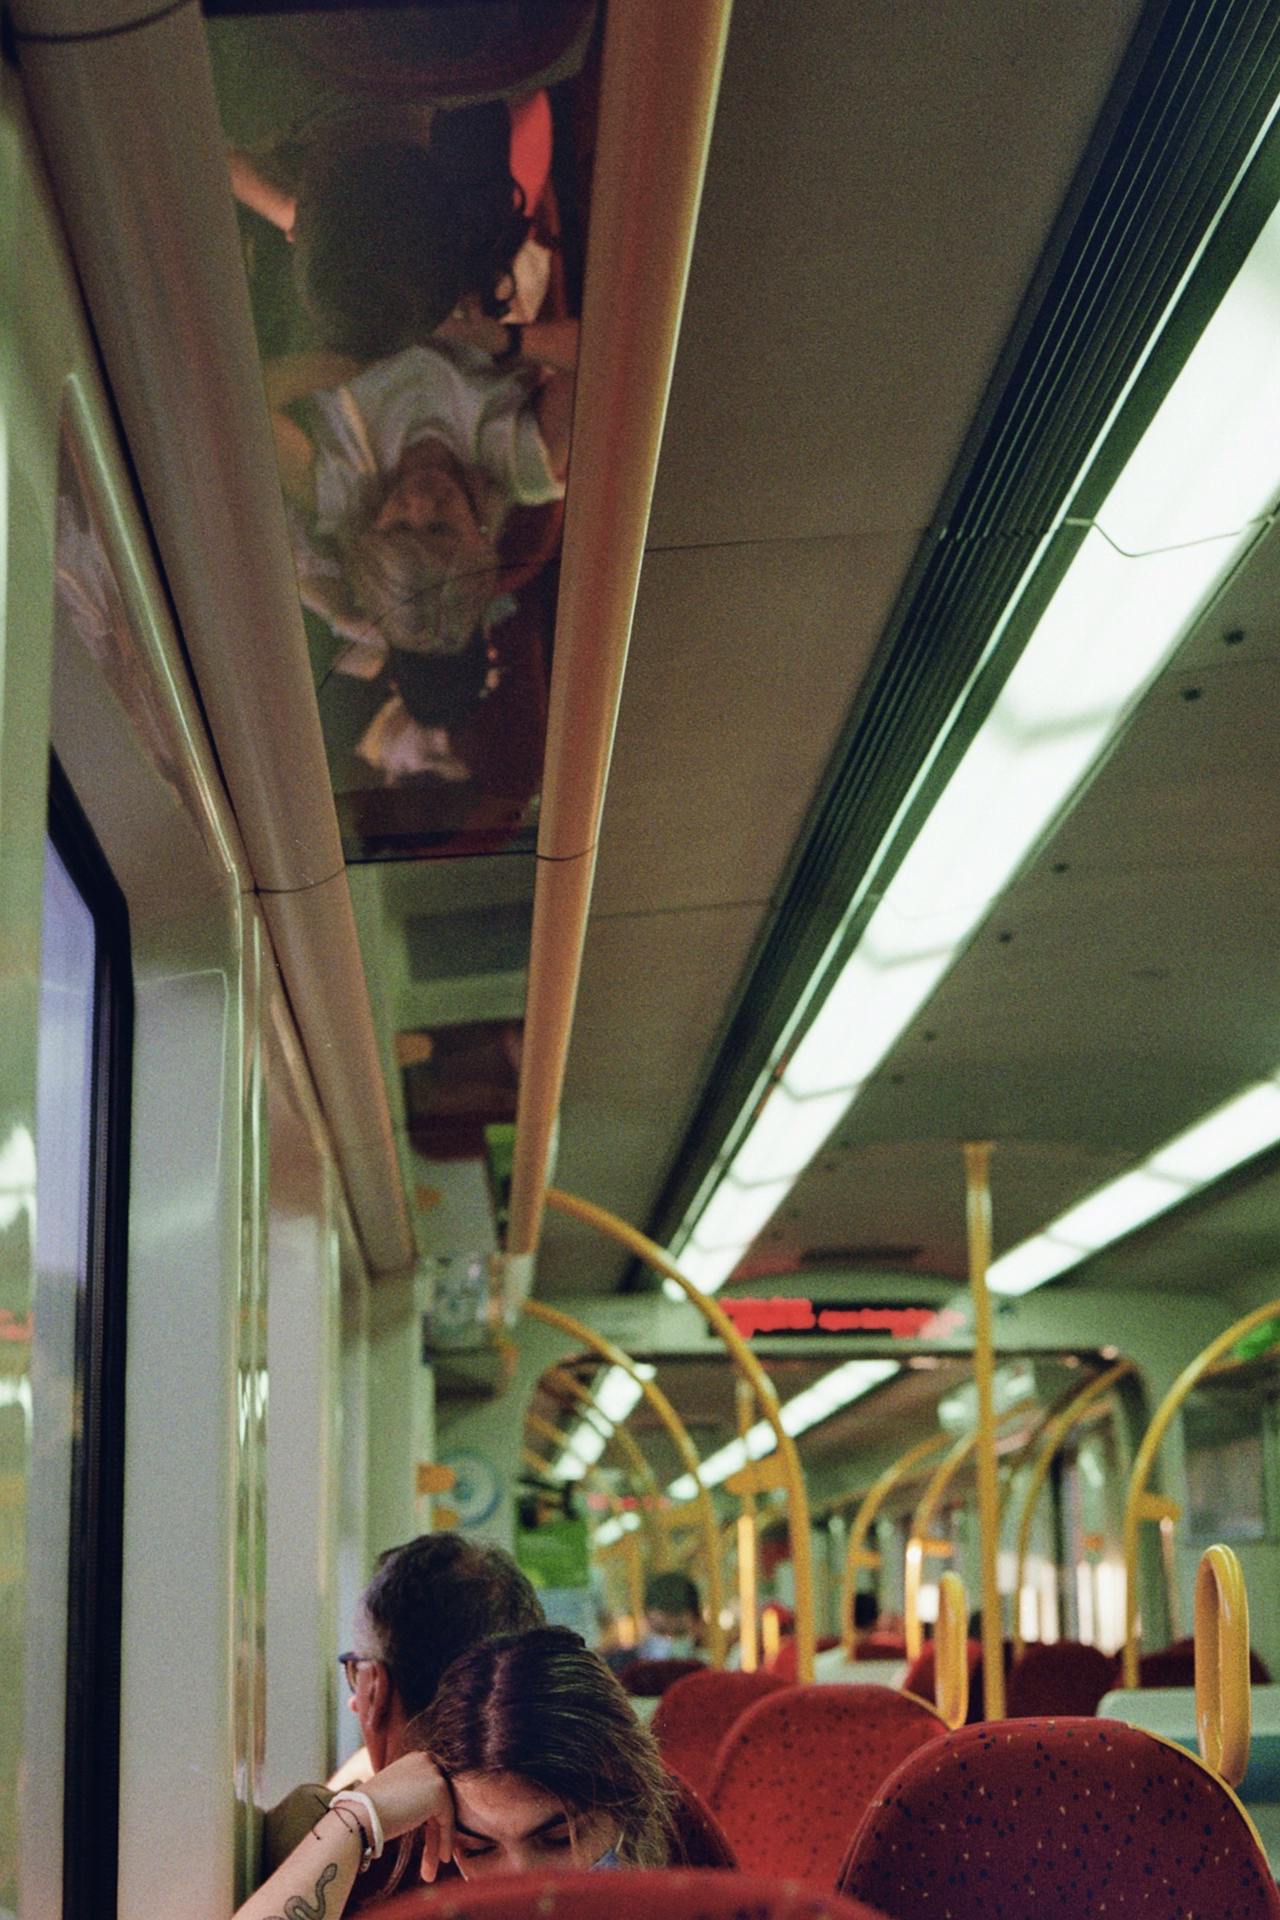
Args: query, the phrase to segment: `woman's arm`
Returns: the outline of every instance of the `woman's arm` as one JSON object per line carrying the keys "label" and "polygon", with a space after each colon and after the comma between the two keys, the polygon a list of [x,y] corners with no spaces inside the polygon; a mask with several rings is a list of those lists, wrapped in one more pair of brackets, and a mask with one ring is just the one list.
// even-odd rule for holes
{"label": "woman's arm", "polygon": [[341,386],[361,370],[361,363],[349,356],[322,349],[283,357],[264,363],[264,377],[282,486],[287,497],[308,512],[315,508],[315,449],[303,429],[284,411],[292,402],[307,395]]}
{"label": "woman's arm", "polygon": [[366,1838],[353,1806],[345,1804],[323,1813],[307,1836],[255,1894],[237,1912],[234,1920],[335,1920],[343,1911],[358,1872]]}
{"label": "woman's arm", "polygon": [[291,239],[296,215],[296,197],[269,181],[244,152],[232,148],[227,155],[232,190],[237,199],[281,230]]}
{"label": "woman's arm", "polygon": [[504,368],[517,364],[534,364],[569,374],[576,368],[580,322],[573,318],[539,320],[520,325],[520,351],[518,357],[509,357],[512,329],[508,323],[482,313],[472,297],[435,330],[439,337],[472,345],[489,354]]}
{"label": "woman's arm", "polygon": [[558,480],[564,481],[567,474],[574,399],[574,380],[571,374],[563,372],[550,372],[535,392],[533,403],[540,433],[544,443],[552,472]]}
{"label": "woman's arm", "polygon": [[[326,1809],[311,1830],[270,1878],[237,1912],[234,1920],[338,1920],[354,1884],[366,1843],[373,1838],[368,1813],[353,1800]],[[373,1802],[386,1843],[418,1827],[424,1827],[424,1875],[433,1880],[440,1861],[453,1858],[453,1802],[448,1782],[426,1754],[410,1752],[376,1774],[359,1790]]]}

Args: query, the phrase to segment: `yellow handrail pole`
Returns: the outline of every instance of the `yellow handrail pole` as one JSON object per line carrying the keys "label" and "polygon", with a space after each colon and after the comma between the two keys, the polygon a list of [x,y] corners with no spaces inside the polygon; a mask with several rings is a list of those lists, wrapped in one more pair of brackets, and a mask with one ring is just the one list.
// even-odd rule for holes
{"label": "yellow handrail pole", "polygon": [[[758,1582],[756,1500],[754,1492],[749,1488],[741,1495],[741,1511],[737,1524],[738,1567],[737,1571],[740,1623],[740,1665],[743,1672],[755,1672],[759,1664]],[[740,1438],[745,1442],[753,1410],[753,1397],[749,1383],[740,1376],[735,1384],[735,1404]]]}
{"label": "yellow handrail pole", "polygon": [[[579,1401],[600,1423],[590,1422],[605,1438],[606,1450],[613,1448],[622,1454],[641,1493],[640,1514],[649,1542],[651,1559],[656,1571],[665,1569],[665,1537],[654,1522],[654,1516],[660,1504],[661,1496],[653,1470],[634,1438],[621,1422],[613,1422],[600,1410],[590,1392],[565,1369],[555,1368],[543,1376],[543,1384]],[[554,1428],[560,1446],[568,1445],[567,1438]],[[526,1415],[526,1424],[531,1426],[538,1417],[531,1412]]]}
{"label": "yellow handrail pole", "polygon": [[628,1530],[621,1535],[628,1590],[638,1643],[644,1631],[644,1575],[638,1547],[637,1536],[634,1530]]}
{"label": "yellow handrail pole", "polygon": [[1157,1453],[1172,1419],[1203,1374],[1237,1342],[1257,1326],[1280,1315],[1280,1300],[1273,1300],[1232,1323],[1185,1368],[1167,1392],[1141,1441],[1131,1471],[1124,1516],[1125,1610],[1125,1640],[1123,1652],[1123,1685],[1129,1689],[1138,1687],[1140,1678],[1137,1588],[1138,1539],[1148,1481]]}
{"label": "yellow handrail pole", "polygon": [[603,1208],[562,1190],[547,1188],[545,1204],[596,1229],[629,1250],[657,1272],[674,1282],[716,1331],[741,1375],[749,1381],[762,1414],[773,1429],[788,1502],[788,1521],[795,1589],[795,1633],[798,1681],[803,1684],[813,1681],[815,1630],[811,1543],[807,1492],[797,1447],[783,1426],[778,1395],[769,1376],[718,1303],[687,1279],[666,1253],[642,1233]]}
{"label": "yellow handrail pole", "polygon": [[1086,1383],[1048,1421],[1040,1437],[1040,1446],[1027,1489],[1020,1518],[1017,1540],[1014,1590],[1013,1659],[1020,1658],[1024,1648],[1021,1620],[1021,1595],[1035,1509],[1042,1489],[1053,1462],[1072,1429],[1092,1404],[1103,1397],[1123,1378],[1138,1371],[1133,1362],[1127,1359],[1118,1361]]}
{"label": "yellow handrail pole", "polygon": [[939,1607],[936,1634],[935,1696],[938,1711],[947,1728],[954,1730],[965,1724],[968,1709],[970,1677],[967,1652],[967,1604],[964,1585],[959,1575],[948,1570],[941,1577],[939,1584]]}
{"label": "yellow handrail pole", "polygon": [[974,1316],[974,1365],[978,1406],[977,1482],[980,1546],[985,1718],[1003,1720],[1005,1705],[1002,1626],[998,1576],[1000,1505],[997,1465],[994,1390],[994,1347],[987,1275],[991,1255],[990,1142],[971,1142],[964,1144],[969,1277]]}
{"label": "yellow handrail pole", "polygon": [[[929,1547],[929,1531],[944,1492],[959,1469],[977,1448],[978,1435],[976,1428],[958,1439],[930,1476],[915,1510],[907,1548],[906,1589],[904,1596],[904,1625],[909,1659],[917,1656],[924,1642],[918,1611],[918,1595],[923,1558]],[[1003,1424],[1037,1409],[1037,1403],[1029,1398],[1004,1411],[997,1425]]]}
{"label": "yellow handrail pole", "polygon": [[858,1571],[870,1562],[865,1543],[875,1520],[888,1495],[912,1474],[916,1466],[947,1443],[948,1437],[944,1432],[929,1436],[899,1456],[877,1479],[863,1496],[851,1528],[845,1559],[841,1599],[842,1652],[846,1660],[853,1660],[856,1651],[857,1631],[852,1618]]}
{"label": "yellow handrail pole", "polygon": [[627,1374],[638,1385],[670,1437],[685,1469],[698,1486],[695,1498],[703,1535],[703,1551],[706,1567],[709,1651],[713,1665],[723,1666],[725,1654],[724,1631],[721,1619],[723,1603],[715,1511],[702,1475],[701,1462],[682,1420],[655,1381],[644,1376],[624,1350],[579,1319],[536,1300],[525,1300],[522,1313],[569,1336]]}
{"label": "yellow handrail pole", "polygon": [[1226,1545],[1207,1547],[1199,1562],[1195,1591],[1195,1703],[1199,1751],[1206,1764],[1232,1787],[1238,1787],[1247,1770],[1251,1735],[1250,1641],[1248,1599],[1239,1557]]}

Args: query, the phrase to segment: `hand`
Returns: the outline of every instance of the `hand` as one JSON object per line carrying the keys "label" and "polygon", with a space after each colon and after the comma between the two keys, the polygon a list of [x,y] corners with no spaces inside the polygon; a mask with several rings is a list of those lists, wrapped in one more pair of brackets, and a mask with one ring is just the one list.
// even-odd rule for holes
{"label": "hand", "polygon": [[426,1753],[414,1752],[402,1756],[368,1780],[362,1789],[376,1806],[387,1841],[419,1827],[424,1829],[422,1878],[434,1882],[441,1861],[454,1858],[454,1809],[451,1789],[446,1778]]}
{"label": "hand", "polygon": [[508,327],[500,320],[483,313],[475,296],[466,296],[436,330],[438,336],[475,347],[491,356],[500,357],[509,346],[510,336]]}

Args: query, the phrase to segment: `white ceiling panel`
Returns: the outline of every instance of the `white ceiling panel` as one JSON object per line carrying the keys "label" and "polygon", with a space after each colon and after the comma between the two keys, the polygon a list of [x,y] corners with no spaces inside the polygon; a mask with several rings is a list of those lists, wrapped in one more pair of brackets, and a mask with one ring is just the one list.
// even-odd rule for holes
{"label": "white ceiling panel", "polygon": [[[699,1084],[706,1045],[720,1013],[727,986],[741,970],[757,924],[757,908],[715,907],[704,910],[595,919],[589,934],[563,1104],[556,1182],[634,1221],[644,1222]],[[549,1214],[539,1258],[538,1292],[548,1297],[601,1291],[615,1285],[627,1258],[586,1229]]]}
{"label": "white ceiling panel", "polygon": [[649,554],[645,564],[606,805],[595,894],[596,913],[766,901],[772,893],[912,556],[918,534],[888,537],[708,548]]}
{"label": "white ceiling panel", "polygon": [[1140,11],[1134,0],[1083,0],[1070,8],[1026,0],[792,0],[737,0],[693,264],[651,534],[654,546],[912,529],[931,516],[1025,292]]}

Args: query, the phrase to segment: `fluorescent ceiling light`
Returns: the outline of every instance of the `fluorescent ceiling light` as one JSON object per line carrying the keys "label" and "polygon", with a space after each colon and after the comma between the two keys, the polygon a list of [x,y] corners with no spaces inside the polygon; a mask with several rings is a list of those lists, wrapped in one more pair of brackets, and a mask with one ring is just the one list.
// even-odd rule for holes
{"label": "fluorescent ceiling light", "polygon": [[[735,1265],[801,1172],[782,1124],[786,1115],[823,1096],[822,1137],[854,1101],[1104,754],[1135,704],[1273,511],[1280,476],[1280,215],[1276,210],[1101,507],[997,700],[893,875],[857,944],[782,1072],[781,1087],[793,1104],[778,1111],[776,1091],[739,1143],[703,1213],[685,1216],[673,1245],[735,1249]],[[1151,1177],[1107,1198],[1093,1195],[1071,1229],[1098,1245],[1110,1219],[1151,1217],[1191,1189],[1168,1160],[1144,1170]],[[1025,1291],[1061,1270],[1057,1225],[1006,1257],[1007,1291]]]}
{"label": "fluorescent ceiling light", "polygon": [[[856,1359],[826,1374],[781,1407],[781,1423],[784,1430],[794,1439],[900,1371],[898,1363],[892,1360]],[[761,1459],[776,1450],[776,1438],[770,1421],[760,1420],[744,1435],[726,1444],[701,1462],[701,1477],[706,1486],[719,1485],[752,1460]],[[685,1474],[668,1486],[667,1493],[674,1502],[686,1502],[696,1497],[697,1483],[691,1474]]]}
{"label": "fluorescent ceiling light", "polygon": [[1280,358],[1276,352],[1277,311],[1280,307],[1280,210],[1271,217],[1110,496],[1099,520],[1112,539],[1131,553],[1239,529],[1270,511],[1276,486],[1277,424],[1280,419]]}
{"label": "fluorescent ceiling light", "polygon": [[599,1547],[606,1547],[613,1544],[626,1533],[637,1530],[641,1523],[638,1515],[632,1512],[627,1512],[620,1515],[612,1517],[600,1525],[594,1532],[594,1544]]}
{"label": "fluorescent ceiling light", "polygon": [[989,1269],[988,1284],[995,1293],[1019,1297],[1065,1272],[1085,1258],[1155,1218],[1257,1154],[1280,1143],[1280,1074],[1239,1094],[1147,1157],[1140,1165],[1103,1186],[1049,1224],[1047,1229],[1001,1256]]}
{"label": "fluorescent ceiling light", "polygon": [[[593,1388],[593,1396],[599,1411],[612,1426],[627,1418],[642,1396],[642,1386],[621,1367],[610,1367]],[[652,1379],[655,1371],[651,1365],[637,1364],[636,1371],[644,1380]]]}
{"label": "fluorescent ceiling light", "polygon": [[743,1148],[732,1161],[731,1177],[741,1188],[797,1176],[802,1172],[842,1117],[848,1103],[841,1093],[813,1099],[796,1098],[785,1083],[774,1086]]}
{"label": "fluorescent ceiling light", "polygon": [[1112,1243],[1181,1200],[1189,1192],[1188,1182],[1165,1179],[1142,1166],[1108,1183],[1054,1221],[1049,1231],[1052,1238],[1086,1252],[1093,1252]]}
{"label": "fluorescent ceiling light", "polygon": [[[676,1258],[681,1271],[691,1282],[709,1294],[715,1293],[728,1278],[745,1252],[747,1243],[740,1246],[718,1249],[710,1253],[688,1243]],[[684,1291],[673,1281],[668,1279],[663,1282],[663,1291],[668,1298],[677,1301],[685,1301]]]}
{"label": "fluorescent ceiling light", "polygon": [[731,1176],[723,1180],[697,1224],[693,1236],[693,1245],[701,1250],[714,1251],[749,1245],[767,1222],[792,1184],[791,1178],[779,1178],[764,1184],[741,1188]]}
{"label": "fluorescent ceiling light", "polygon": [[1203,1185],[1280,1141],[1280,1087],[1272,1080],[1261,1083],[1227,1103],[1162,1147],[1147,1163],[1153,1172],[1194,1185]]}
{"label": "fluorescent ceiling light", "polygon": [[[564,1449],[553,1470],[560,1480],[581,1479],[587,1468],[595,1463],[603,1453],[616,1426],[626,1419],[642,1396],[642,1386],[624,1368],[614,1366],[606,1370],[592,1387],[595,1406],[587,1410],[565,1442]],[[642,1381],[653,1379],[656,1370],[651,1364],[637,1362],[634,1369]]]}

